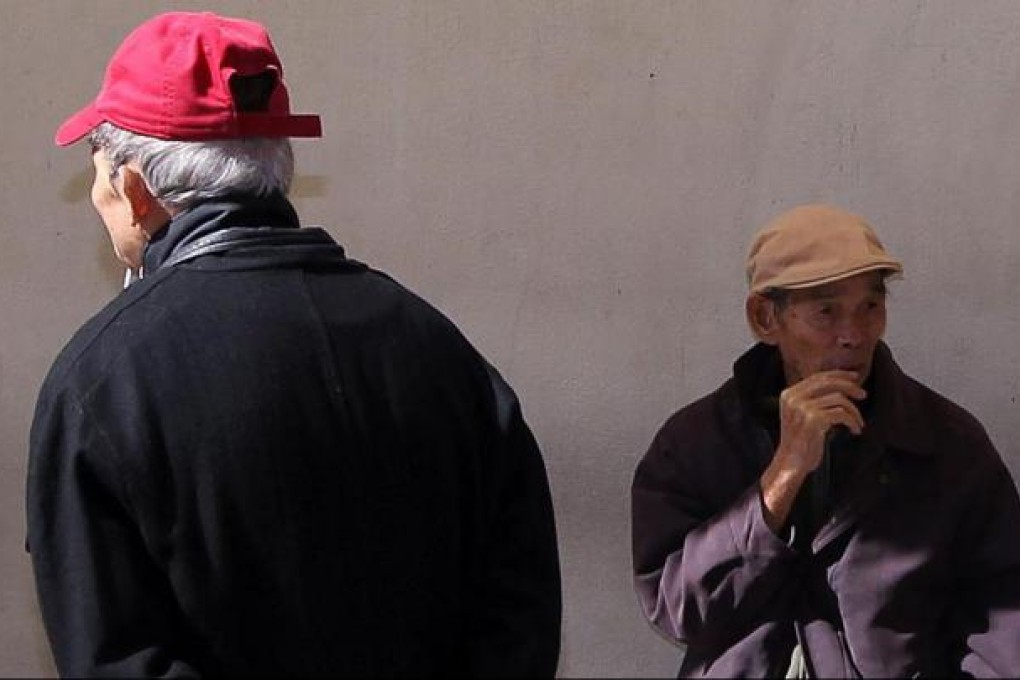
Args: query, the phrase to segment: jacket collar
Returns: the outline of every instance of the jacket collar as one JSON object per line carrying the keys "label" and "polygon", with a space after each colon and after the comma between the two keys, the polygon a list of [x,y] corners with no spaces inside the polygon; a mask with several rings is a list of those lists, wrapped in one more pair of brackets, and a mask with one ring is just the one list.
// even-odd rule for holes
{"label": "jacket collar", "polygon": [[935,453],[938,447],[931,425],[926,418],[926,410],[922,403],[923,392],[920,385],[904,373],[895,361],[889,348],[883,341],[876,348],[873,364],[871,389],[874,393],[875,405],[873,424],[877,437],[888,447],[907,452],[921,454]]}
{"label": "jacket collar", "polygon": [[[883,341],[876,346],[871,375],[866,386],[869,396],[864,409],[868,437],[888,448],[924,455],[937,451],[937,444],[924,415],[924,410],[921,403],[922,391],[918,383],[904,373],[895,361],[889,348]],[[734,378],[743,407],[761,424],[768,426],[778,417],[778,396],[783,387],[781,364],[778,349],[758,342],[733,364]]]}
{"label": "jacket collar", "polygon": [[147,245],[143,254],[143,267],[145,272],[152,273],[183,248],[212,233],[230,228],[271,228],[296,229],[300,226],[298,216],[287,198],[278,192],[265,196],[242,196],[224,197],[201,203],[175,216]]}

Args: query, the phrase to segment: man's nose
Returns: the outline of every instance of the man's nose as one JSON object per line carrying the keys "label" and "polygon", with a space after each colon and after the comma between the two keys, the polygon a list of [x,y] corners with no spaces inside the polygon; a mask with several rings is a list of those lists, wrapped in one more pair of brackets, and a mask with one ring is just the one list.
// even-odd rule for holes
{"label": "man's nose", "polygon": [[847,318],[839,326],[837,330],[837,337],[839,345],[846,348],[856,348],[863,345],[867,336],[868,331],[866,322],[860,319],[854,318]]}

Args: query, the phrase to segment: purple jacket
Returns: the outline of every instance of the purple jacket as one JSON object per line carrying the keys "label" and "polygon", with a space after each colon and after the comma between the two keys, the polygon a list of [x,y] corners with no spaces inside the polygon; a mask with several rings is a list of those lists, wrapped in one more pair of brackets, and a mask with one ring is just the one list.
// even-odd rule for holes
{"label": "purple jacket", "polygon": [[846,450],[830,517],[804,544],[775,535],[764,522],[758,480],[773,455],[777,416],[760,407],[775,395],[779,361],[775,349],[759,344],[734,363],[734,376],[715,392],[676,413],[663,425],[637,468],[632,487],[633,552],[636,590],[645,615],[662,634],[687,646],[679,674],[683,677],[761,677],[785,673],[793,646],[800,642],[813,677],[1020,676],[1020,500],[1009,473],[981,425],[969,413],[902,373],[885,344],[879,344],[869,385],[865,433]]}

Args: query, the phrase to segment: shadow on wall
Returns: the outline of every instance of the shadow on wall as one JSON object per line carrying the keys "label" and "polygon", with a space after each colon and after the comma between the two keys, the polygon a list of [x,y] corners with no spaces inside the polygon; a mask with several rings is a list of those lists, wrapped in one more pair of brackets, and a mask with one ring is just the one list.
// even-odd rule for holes
{"label": "shadow on wall", "polygon": [[90,166],[72,174],[60,190],[60,198],[64,203],[73,204],[78,203],[89,198],[94,175],[94,171]]}
{"label": "shadow on wall", "polygon": [[117,291],[122,287],[124,278],[124,267],[117,259],[112,248],[109,238],[101,224],[100,218],[95,213],[92,207],[90,198],[91,188],[94,176],[94,170],[90,167],[74,173],[64,184],[59,193],[60,200],[67,204],[77,205],[83,217],[92,215],[96,224],[95,229],[95,259],[97,266],[102,272],[103,279],[108,282],[111,291]]}

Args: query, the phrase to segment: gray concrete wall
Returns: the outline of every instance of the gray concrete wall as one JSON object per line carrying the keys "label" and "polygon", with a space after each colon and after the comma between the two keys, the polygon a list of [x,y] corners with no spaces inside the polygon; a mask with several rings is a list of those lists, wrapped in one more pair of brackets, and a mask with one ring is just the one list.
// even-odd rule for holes
{"label": "gray concrete wall", "polygon": [[[566,590],[562,676],[666,676],[676,673],[677,651],[654,634],[641,617],[630,584],[628,493],[633,467],[656,429],[671,412],[717,385],[750,339],[742,318],[742,261],[750,234],[771,216],[800,201],[831,200],[869,217],[908,272],[893,289],[888,338],[904,367],[980,416],[1015,474],[1020,473],[1020,345],[1020,234],[1016,227],[1020,195],[1020,3],[1007,1],[564,1],[190,2],[171,5],[255,17],[267,23],[283,55],[296,109],[323,113],[326,139],[296,144],[300,171],[294,199],[307,222],[323,224],[356,256],[388,271],[445,310],[514,384],[546,456],[558,514]],[[50,141],[61,119],[93,96],[110,53],[128,30],[169,3],[0,1],[2,71],[0,175],[0,675],[33,676],[53,673],[38,618],[23,537],[23,492],[27,435],[36,390],[51,360],[75,328],[118,291],[120,275],[87,197],[90,169],[86,149],[57,150]]]}

